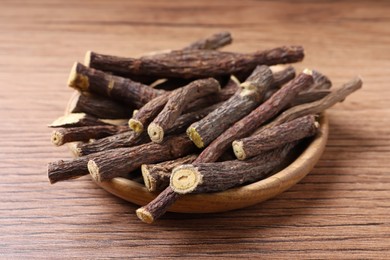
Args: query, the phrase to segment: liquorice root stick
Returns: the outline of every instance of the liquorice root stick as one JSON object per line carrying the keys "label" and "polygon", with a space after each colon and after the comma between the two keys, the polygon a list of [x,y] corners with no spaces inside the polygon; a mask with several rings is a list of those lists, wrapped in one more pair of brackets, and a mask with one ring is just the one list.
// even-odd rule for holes
{"label": "liquorice root stick", "polygon": [[227,45],[231,43],[232,41],[232,37],[230,33],[228,32],[218,32],[206,38],[197,40],[186,47],[182,49],[185,50],[215,50]]}
{"label": "liquorice root stick", "polygon": [[153,142],[129,148],[120,148],[106,151],[99,155],[92,158],[88,163],[88,169],[91,175],[96,182],[101,182],[109,180],[116,177],[123,176],[136,169],[143,164],[154,163],[178,158],[189,154],[195,151],[195,147],[189,139],[184,134],[179,136],[172,136],[167,138],[161,144],[153,143]]}
{"label": "liquorice root stick", "polygon": [[96,126],[101,125],[122,125],[126,124],[127,120],[125,119],[99,119],[90,115],[83,113],[71,113],[64,116],[62,116],[58,118],[49,125],[48,126],[53,128],[60,127],[66,128],[69,127]]}
{"label": "liquorice root stick", "polygon": [[[164,109],[171,96],[176,97],[181,95],[186,92],[190,92],[195,98],[201,96],[208,94],[219,92],[220,88],[219,83],[214,79],[210,78],[206,79],[194,81],[182,88],[167,92],[157,97],[146,104],[136,113],[134,117],[130,119],[128,123],[130,128],[134,131],[138,133],[144,132],[145,127]],[[170,105],[167,107],[164,116],[169,114]],[[202,91],[196,94],[192,93],[200,88],[204,89]],[[177,116],[177,113],[173,115]],[[189,100],[193,100],[192,98]]]}
{"label": "liquorice root stick", "polygon": [[298,95],[289,105],[289,107],[292,107],[307,103],[313,102],[321,99],[331,93],[331,90],[327,89],[314,89],[312,90],[303,92]]}
{"label": "liquorice root stick", "polygon": [[253,72],[252,74],[245,82],[240,85],[242,89],[215,110],[199,121],[192,124],[187,130],[187,134],[197,147],[202,148],[206,146],[233,124],[246,115],[261,103],[265,93],[271,85],[273,80],[273,76],[271,70],[266,66],[258,66]]}
{"label": "liquorice root stick", "polygon": [[256,134],[266,129],[283,123],[306,115],[314,114],[318,114],[329,108],[339,102],[344,101],[347,96],[354,92],[362,87],[362,80],[357,77],[342,85],[344,86],[334,90],[322,99],[314,102],[304,104],[297,106],[292,107],[283,112],[270,123],[256,130]]}
{"label": "liquorice root stick", "polygon": [[86,92],[81,93],[79,92],[75,92],[72,102],[68,107],[69,113],[84,113],[89,114],[98,118],[109,119],[118,119],[131,118],[133,111],[130,107],[119,103],[107,98],[96,95]]}
{"label": "liquorice root stick", "polygon": [[201,153],[195,161],[196,163],[205,162],[214,162],[224,153],[234,140],[245,137],[249,135],[265,122],[273,117],[291,102],[298,94],[300,92],[310,87],[313,83],[313,78],[311,75],[311,71],[306,69],[305,71],[296,77],[296,78],[285,85],[267,100],[249,114],[237,122],[218,137],[205,149]]}
{"label": "liquorice root stick", "polygon": [[174,168],[183,164],[188,164],[193,162],[198,155],[190,155],[180,158],[156,164],[143,164],[141,167],[144,183],[147,189],[152,192],[157,191],[161,191],[168,187],[170,179],[171,172]]}
{"label": "liquorice root stick", "polygon": [[152,122],[148,127],[147,131],[151,140],[158,143],[163,142],[164,134],[170,125],[171,126],[181,114],[187,104],[188,103],[207,95],[221,91],[220,90],[220,86],[217,80],[211,78],[194,81],[186,86],[178,89],[172,92],[169,96],[167,102],[162,110]]}
{"label": "liquorice root stick", "polygon": [[[76,146],[78,155],[81,156],[102,151],[112,149],[125,147],[129,147],[147,142],[150,139],[146,132],[138,133],[132,131],[119,134],[100,139],[89,143],[81,143]],[[192,123],[202,118],[212,111],[217,108],[221,104],[215,104],[215,105],[196,111],[184,114],[179,117],[174,124],[167,128],[167,134],[179,134],[183,133],[188,126]]]}
{"label": "liquorice root stick", "polygon": [[239,186],[246,183],[257,181],[266,177],[278,166],[286,159],[287,155],[296,144],[296,142],[293,142],[276,149],[265,152],[258,156],[246,161],[240,161],[236,160],[230,161],[210,163],[196,163],[179,166],[173,170],[170,179],[170,188],[175,192],[181,195],[191,193],[203,193],[223,191],[233,187]]}
{"label": "liquorice root stick", "polygon": [[105,72],[90,68],[76,62],[72,68],[68,81],[69,86],[83,92],[87,91],[89,92],[98,94],[122,102],[127,105],[137,108],[141,107],[152,99],[165,92],[166,91],[152,88],[147,85],[133,81],[129,79],[105,73]]}
{"label": "liquorice root stick", "polygon": [[[296,73],[295,69],[291,66],[287,66],[287,67],[279,71],[277,71],[273,72],[273,81],[270,87],[270,89],[280,88],[282,86],[294,78],[295,78],[296,74]],[[271,70],[272,72],[272,67]]]}
{"label": "liquorice root stick", "polygon": [[174,51],[164,54],[154,55],[151,57],[142,57],[138,59],[132,58],[125,58],[99,54],[92,52],[89,53],[87,64],[92,68],[110,72],[122,75],[126,74],[130,76],[135,75],[150,76],[160,78],[185,78],[190,79],[197,78],[216,77],[226,75],[235,75],[242,72],[251,71],[258,65],[269,65],[290,63],[300,61],[304,58],[303,48],[300,46],[284,46],[268,50],[261,51],[250,54],[242,54],[209,50],[196,50]]}
{"label": "liquorice root stick", "polygon": [[60,146],[66,143],[78,141],[87,141],[91,139],[97,139],[117,134],[122,132],[129,131],[128,126],[122,126],[104,125],[102,126],[88,126],[80,127],[64,128],[53,131],[51,136],[51,140],[54,145]]}
{"label": "liquorice root stick", "polygon": [[238,160],[245,160],[252,157],[259,155],[265,151],[273,149],[281,146],[285,144],[305,138],[313,135],[317,132],[319,125],[316,121],[314,115],[308,115],[279,125],[274,127],[269,128],[262,132],[256,135],[237,140],[232,143],[233,150]]}
{"label": "liquorice root stick", "polygon": [[132,131],[125,132],[99,139],[92,142],[84,143],[80,143],[76,145],[76,152],[78,156],[83,156],[104,151],[118,148],[129,147],[146,143],[150,140],[149,139],[146,133],[139,134]]}

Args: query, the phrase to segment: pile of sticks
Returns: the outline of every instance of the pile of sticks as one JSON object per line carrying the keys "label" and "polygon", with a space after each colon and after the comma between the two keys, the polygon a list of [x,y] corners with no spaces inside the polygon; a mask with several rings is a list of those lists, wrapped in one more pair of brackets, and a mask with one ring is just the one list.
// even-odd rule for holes
{"label": "pile of sticks", "polygon": [[355,78],[337,89],[331,90],[331,80],[318,71],[307,69],[297,75],[293,67],[277,65],[298,62],[305,56],[301,46],[287,46],[246,54],[219,51],[218,49],[232,42],[231,33],[221,32],[195,42],[180,50],[170,51],[134,58],[124,58],[87,52],[84,64],[75,63],[69,76],[68,85],[79,92],[70,105],[68,114],[57,119],[49,126],[56,128],[51,137],[52,143],[58,146],[75,141],[77,157],[72,160],[51,162],[48,166],[48,177],[51,183],[73,179],[90,174],[96,182],[103,182],[116,177],[134,178],[141,169],[143,182],[150,192],[161,192],[153,201],[137,210],[137,216],[146,223],[152,223],[161,216],[177,199],[186,194],[224,191],[230,188],[257,181],[273,174],[299,142],[316,134],[318,130],[317,116],[326,109],[341,101],[362,86],[361,78]]}

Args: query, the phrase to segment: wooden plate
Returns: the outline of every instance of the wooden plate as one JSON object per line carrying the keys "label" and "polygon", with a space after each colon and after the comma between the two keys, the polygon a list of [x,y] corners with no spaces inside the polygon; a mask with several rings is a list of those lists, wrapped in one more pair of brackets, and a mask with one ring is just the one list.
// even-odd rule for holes
{"label": "wooden plate", "polygon": [[[251,184],[240,187],[227,190],[223,192],[200,194],[186,195],[181,198],[168,210],[172,212],[193,213],[203,213],[222,212],[247,207],[262,202],[279,194],[291,187],[298,182],[312,170],[324,151],[328,136],[329,125],[327,116],[324,112],[320,117],[320,127],[318,133],[295,160],[282,170],[267,178]],[[157,196],[157,193],[151,193],[141,184],[134,181],[119,177],[107,182],[96,183],[102,188],[116,196],[138,205],[145,205]],[[75,154],[72,150],[74,146],[69,145],[71,151]],[[72,97],[68,104],[72,103]],[[70,110],[67,108],[66,113]]]}

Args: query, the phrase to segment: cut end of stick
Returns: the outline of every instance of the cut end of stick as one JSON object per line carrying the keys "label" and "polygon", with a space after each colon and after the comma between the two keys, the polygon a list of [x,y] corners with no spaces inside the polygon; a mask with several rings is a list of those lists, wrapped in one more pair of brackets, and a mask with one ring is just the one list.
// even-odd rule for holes
{"label": "cut end of stick", "polygon": [[91,60],[91,56],[92,52],[89,50],[88,50],[85,55],[84,61],[84,65],[88,67],[90,67]]}
{"label": "cut end of stick", "polygon": [[139,121],[135,119],[130,119],[128,123],[128,124],[130,128],[131,129],[137,133],[139,133],[143,132],[143,128],[144,128],[142,123]]}
{"label": "cut end of stick", "polygon": [[88,91],[89,85],[89,80],[88,76],[83,75],[78,73],[78,69],[79,63],[77,62],[76,61],[72,67],[68,80],[68,86],[79,90],[82,91]]}
{"label": "cut end of stick", "polygon": [[311,75],[313,75],[313,71],[307,68],[305,69],[304,69],[302,73],[309,75],[313,76]]}
{"label": "cut end of stick", "polygon": [[232,145],[234,153],[237,158],[237,159],[241,160],[245,160],[246,159],[246,155],[244,150],[243,147],[243,142],[241,141],[233,141]]}
{"label": "cut end of stick", "polygon": [[187,132],[187,135],[193,142],[198,148],[202,148],[204,147],[204,143],[201,136],[199,134],[194,127],[189,127],[186,132]]}
{"label": "cut end of stick", "polygon": [[50,124],[47,126],[52,127],[59,127],[67,125],[76,123],[78,122],[86,116],[86,114],[84,113],[72,113],[67,115],[66,115],[58,118]]}
{"label": "cut end of stick", "polygon": [[185,194],[190,193],[194,191],[198,185],[202,183],[202,176],[197,170],[195,166],[188,164],[190,165],[183,165],[175,168],[172,172],[172,174],[170,180],[170,186],[173,191],[179,194]]}
{"label": "cut end of stick", "polygon": [[53,131],[51,137],[51,141],[54,145],[59,146],[63,145],[64,144],[63,135],[63,134],[58,131]]}
{"label": "cut end of stick", "polygon": [[160,143],[163,141],[164,135],[164,131],[162,127],[154,123],[151,123],[148,127],[147,131],[150,138],[153,142]]}
{"label": "cut end of stick", "polygon": [[153,178],[150,174],[149,169],[148,171],[147,165],[143,164],[141,167],[141,170],[144,182],[145,185],[149,192],[150,191],[156,191],[156,182],[155,178]]}
{"label": "cut end of stick", "polygon": [[99,172],[99,168],[96,163],[92,160],[89,160],[87,165],[88,169],[89,172],[92,178],[97,182],[102,182],[101,177]]}
{"label": "cut end of stick", "polygon": [[142,207],[138,209],[137,208],[136,213],[137,217],[142,221],[148,224],[152,224],[154,222],[154,218],[153,218],[152,214],[143,207]]}

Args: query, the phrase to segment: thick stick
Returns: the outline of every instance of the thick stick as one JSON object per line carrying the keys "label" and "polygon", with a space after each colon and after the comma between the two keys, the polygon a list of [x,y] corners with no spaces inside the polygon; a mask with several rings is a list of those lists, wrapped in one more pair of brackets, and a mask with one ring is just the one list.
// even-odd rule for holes
{"label": "thick stick", "polygon": [[170,180],[170,188],[175,192],[179,194],[216,192],[226,190],[230,188],[257,181],[264,178],[283,162],[290,151],[296,144],[295,142],[273,150],[265,152],[258,156],[246,161],[237,161],[239,160],[211,163],[196,163],[184,165],[175,168],[172,172]]}
{"label": "thick stick", "polygon": [[319,124],[315,121],[315,117],[313,115],[309,115],[285,123],[268,129],[256,135],[237,140],[232,143],[233,150],[238,160],[245,160],[252,157],[259,155],[265,151],[273,149],[281,146],[285,144],[305,138],[313,135],[317,132]]}
{"label": "thick stick", "polygon": [[146,187],[150,192],[157,191],[161,191],[169,186],[171,172],[174,168],[183,164],[188,164],[193,162],[198,155],[189,155],[184,157],[156,164],[143,164],[141,167],[143,179]]}
{"label": "thick stick", "polygon": [[241,84],[241,90],[208,115],[199,121],[192,124],[187,130],[187,134],[197,147],[202,148],[206,146],[233,124],[246,115],[257,106],[258,106],[263,99],[266,92],[271,85],[273,80],[273,76],[271,70],[266,66],[258,66],[247,80]]}
{"label": "thick stick", "polygon": [[76,62],[72,68],[68,81],[69,86],[83,92],[86,91],[98,94],[102,96],[109,97],[128,105],[137,108],[141,107],[152,99],[165,92],[164,90],[160,90],[154,89],[149,86],[133,81],[129,79],[111,75],[99,70],[93,69]]}
{"label": "thick stick", "polygon": [[215,50],[227,45],[231,43],[232,41],[232,37],[230,33],[231,32],[218,32],[206,38],[197,40],[186,47],[182,49],[185,50]]}
{"label": "thick stick", "polygon": [[120,126],[105,125],[101,126],[90,126],[80,127],[64,128],[53,131],[51,136],[51,140],[54,145],[59,146],[69,142],[82,141],[87,141],[91,139],[99,139],[108,136],[114,135],[122,132],[129,131],[128,126]]}
{"label": "thick stick", "polygon": [[124,75],[137,75],[150,76],[160,78],[202,78],[236,74],[247,71],[251,71],[258,65],[269,65],[290,63],[300,61],[304,58],[303,48],[299,46],[285,46],[250,54],[243,54],[206,50],[173,51],[169,53],[157,55],[150,57],[142,57],[138,59],[130,58],[124,58],[90,52],[87,63],[92,68],[109,71],[115,74]]}
{"label": "thick stick", "polygon": [[215,93],[220,91],[220,87],[219,82],[212,78],[208,78],[194,81],[186,86],[178,89],[172,92],[169,96],[167,102],[162,110],[152,122],[148,127],[148,133],[151,140],[158,143],[162,142],[164,137],[164,133],[167,131],[168,127],[172,125],[181,114],[187,104],[199,98],[210,94]]}
{"label": "thick stick", "polygon": [[167,138],[160,144],[154,143],[150,143],[128,148],[120,148],[106,151],[90,160],[88,163],[88,170],[95,181],[100,182],[109,180],[115,177],[123,176],[136,169],[142,165],[142,164],[155,163],[163,161],[170,160],[184,156],[196,150],[195,147],[189,139],[184,135],[180,136],[174,136]]}
{"label": "thick stick", "polygon": [[73,113],[63,116],[60,117],[55,120],[49,125],[48,126],[53,128],[60,127],[76,127],[89,126],[110,125],[124,125],[126,122],[126,120],[120,119],[99,119],[90,115],[83,113]]}
{"label": "thick stick", "polygon": [[131,118],[133,111],[130,107],[119,103],[107,98],[96,95],[91,94],[87,92],[82,92],[84,93],[77,92],[77,96],[72,99],[72,102],[69,106],[69,113],[84,113],[89,114],[98,118],[109,119],[120,119]]}
{"label": "thick stick", "polygon": [[265,122],[274,116],[293,100],[298,94],[300,92],[310,87],[313,82],[310,70],[306,70],[296,78],[285,85],[266,101],[223,133],[216,139],[205,149],[202,152],[195,161],[196,163],[205,162],[214,162],[222,155],[235,139],[237,139],[248,136],[250,134]]}
{"label": "thick stick", "polygon": [[356,77],[343,85],[343,86],[339,88],[334,90],[329,94],[322,99],[314,102],[303,104],[298,106],[292,107],[285,111],[277,117],[270,123],[258,129],[255,133],[259,133],[267,128],[269,128],[283,123],[306,115],[314,114],[318,114],[329,108],[339,102],[344,101],[346,97],[357,90],[361,88],[363,83],[360,78]]}

